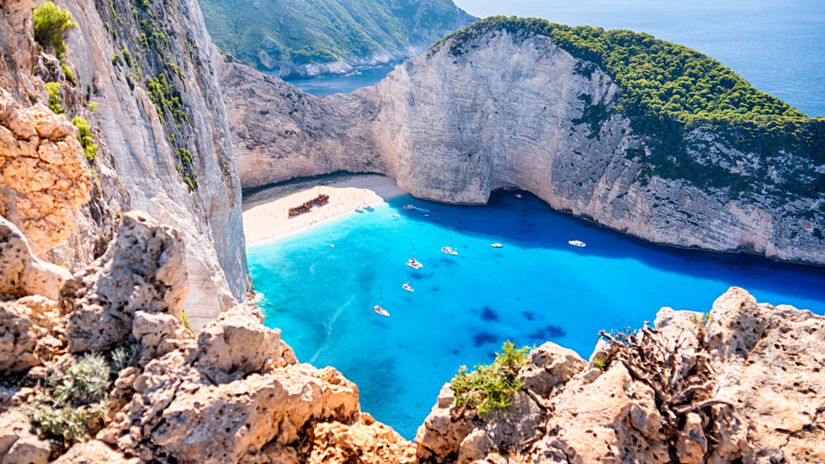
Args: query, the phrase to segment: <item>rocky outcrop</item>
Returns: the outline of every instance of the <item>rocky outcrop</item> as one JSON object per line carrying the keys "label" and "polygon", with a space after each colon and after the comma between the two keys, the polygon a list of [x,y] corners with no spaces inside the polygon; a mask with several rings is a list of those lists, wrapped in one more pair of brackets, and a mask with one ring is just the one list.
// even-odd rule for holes
{"label": "rocky outcrop", "polygon": [[[183,235],[141,212],[124,213],[122,226],[103,257],[64,283],[57,302],[41,296],[27,295],[0,303],[0,373],[18,375],[7,380],[35,388],[12,387],[0,397],[1,423],[0,450],[8,450],[4,462],[18,462],[20,456],[31,457],[31,462],[42,462],[62,454],[57,462],[149,462],[166,461],[216,463],[253,462],[388,462],[405,463],[414,460],[414,445],[359,410],[358,388],[331,367],[321,369],[298,363],[291,349],[280,338],[280,331],[265,328],[260,310],[250,303],[228,309],[195,336],[182,321],[182,309],[188,286]],[[67,449],[48,439],[46,426],[39,437],[25,413],[28,404],[49,389],[46,379],[50,370],[70,367],[91,352],[108,353],[114,381],[104,407],[109,411],[93,429],[93,439]],[[115,354],[114,348],[132,346],[132,361]],[[35,258],[16,254],[14,266],[21,267]]]}
{"label": "rocky outcrop", "polygon": [[[192,284],[185,306],[196,329],[246,297],[248,283],[241,218],[239,182],[231,159],[233,152],[214,65],[218,54],[207,33],[196,0],[148,3],[138,8],[129,0],[87,2],[71,0],[59,3],[70,11],[77,26],[66,33],[67,52],[58,61],[48,48],[40,52],[34,40],[32,22],[33,1],[3,1],[0,16],[0,44],[5,52],[0,62],[0,162],[4,184],[0,190],[0,213],[24,231],[38,255],[77,271],[102,255],[119,225],[121,213],[133,209],[144,210],[180,231],[188,244],[185,257]],[[77,138],[79,132],[68,120],[77,116],[88,122],[95,149],[85,155]],[[60,84],[52,106],[65,114],[53,114],[44,81]]]}
{"label": "rocky outcrop", "polygon": [[303,93],[276,79],[234,63],[224,63],[221,80],[231,109],[229,117],[237,152],[242,185],[246,188],[278,182],[294,177],[324,174],[337,171],[378,172],[396,179],[400,187],[417,197],[450,203],[485,204],[492,190],[515,188],[529,190],[554,208],[654,243],[727,252],[742,251],[788,261],[825,264],[825,219],[820,210],[825,198],[821,189],[809,189],[802,196],[785,191],[783,185],[804,185],[825,169],[807,154],[745,152],[725,135],[701,128],[687,130],[680,143],[686,147],[685,162],[753,186],[745,192],[707,185],[663,168],[654,155],[655,135],[637,133],[628,117],[615,107],[622,89],[596,64],[573,57],[546,36],[494,28],[467,40],[455,54],[453,37],[401,65],[377,85],[348,94],[317,98]]}
{"label": "rocky outcrop", "polygon": [[718,463],[737,462],[818,462],[825,459],[825,421],[821,416],[825,397],[815,386],[823,382],[823,360],[814,356],[825,343],[825,318],[787,306],[760,305],[743,289],[733,288],[716,300],[709,315],[663,308],[656,317],[655,328],[645,328],[633,335],[607,335],[611,342],[599,344],[590,364],[569,351],[548,342],[533,351],[519,375],[526,384],[508,409],[480,417],[472,409],[456,410],[449,383],[443,388],[436,404],[417,434],[418,457],[427,462],[570,462]]}

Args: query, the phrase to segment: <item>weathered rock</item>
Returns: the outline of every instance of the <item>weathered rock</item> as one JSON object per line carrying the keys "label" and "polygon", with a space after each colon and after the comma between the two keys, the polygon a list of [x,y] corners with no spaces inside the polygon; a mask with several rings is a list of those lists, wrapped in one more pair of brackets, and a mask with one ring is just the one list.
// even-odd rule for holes
{"label": "weathered rock", "polygon": [[310,464],[346,464],[355,462],[365,464],[405,464],[415,462],[415,446],[410,442],[404,439],[390,427],[377,422],[365,412],[357,423],[348,425],[337,422],[320,423],[315,426],[312,432],[311,454],[306,462]]}
{"label": "weathered rock", "polygon": [[48,250],[69,236],[75,229],[75,216],[81,206],[90,200],[91,176],[81,147],[76,138],[76,130],[64,115],[55,114],[42,104],[24,108],[4,89],[0,87],[0,171],[2,175],[2,185],[0,189],[0,215],[20,226],[30,241],[35,253],[41,253]]}
{"label": "weathered rock", "polygon": [[53,450],[53,444],[40,438],[33,432],[31,423],[27,415],[18,409],[12,409],[0,412],[0,464],[44,464],[48,462]]}
{"label": "weathered rock", "polygon": [[263,370],[270,363],[278,363],[282,358],[282,343],[280,339],[280,330],[263,327],[263,317],[256,305],[243,304],[224,312],[201,332],[198,339],[199,353],[197,364],[202,367],[213,367],[228,372],[237,370],[244,374]]}
{"label": "weathered rock", "polygon": [[141,461],[137,459],[128,459],[120,453],[111,449],[100,441],[93,440],[88,442],[79,443],[70,448],[68,452],[56,460],[54,464],[137,464]]}
{"label": "weathered rock", "polygon": [[139,212],[133,212],[123,215],[123,224],[113,244],[98,264],[77,275],[63,286],[60,303],[63,311],[68,316],[67,335],[72,352],[102,350],[126,339],[132,330],[132,321],[137,311],[149,313],[162,313],[179,320],[188,289],[183,243],[178,232]]}
{"label": "weathered rock", "polygon": [[587,364],[578,354],[571,350],[557,345],[551,342],[547,342],[537,348],[530,351],[527,365],[519,372],[519,380],[524,380],[526,389],[537,394],[542,397],[548,397],[556,386],[562,386],[574,376],[583,370]]}
{"label": "weathered rock", "polygon": [[0,300],[6,300],[31,295],[41,295],[52,299],[56,299],[63,284],[71,275],[67,270],[41,260],[34,255],[25,237],[16,226],[0,216]]}

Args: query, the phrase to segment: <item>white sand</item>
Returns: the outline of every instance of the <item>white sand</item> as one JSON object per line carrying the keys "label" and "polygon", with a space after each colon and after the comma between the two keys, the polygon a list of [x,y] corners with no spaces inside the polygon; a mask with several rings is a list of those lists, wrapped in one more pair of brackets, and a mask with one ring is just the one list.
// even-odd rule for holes
{"label": "white sand", "polygon": [[[301,183],[297,191],[274,193],[268,199],[265,191],[254,196],[264,199],[244,200],[243,215],[243,223],[247,246],[282,237],[302,231],[322,222],[349,213],[354,213],[357,207],[366,206],[378,206],[387,200],[406,194],[397,185],[393,179],[378,175],[353,175],[322,185],[310,182]],[[292,218],[288,217],[288,210],[315,198],[320,194],[330,195],[329,202],[323,206],[314,206],[310,212]]]}

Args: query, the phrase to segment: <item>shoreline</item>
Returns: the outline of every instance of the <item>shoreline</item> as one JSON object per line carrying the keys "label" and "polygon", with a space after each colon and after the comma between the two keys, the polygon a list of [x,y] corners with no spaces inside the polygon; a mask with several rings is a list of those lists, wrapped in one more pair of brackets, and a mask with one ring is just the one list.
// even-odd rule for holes
{"label": "shoreline", "polygon": [[[314,226],[332,219],[354,212],[356,208],[366,206],[378,206],[391,199],[408,194],[397,187],[396,181],[386,176],[375,174],[333,174],[333,175],[285,182],[268,187],[253,190],[248,195],[244,195],[242,209],[243,225],[247,248],[264,242],[281,238],[307,230]],[[307,213],[292,218],[288,216],[289,209],[300,205],[315,198],[321,194],[329,195],[329,202],[322,206],[315,206]]]}

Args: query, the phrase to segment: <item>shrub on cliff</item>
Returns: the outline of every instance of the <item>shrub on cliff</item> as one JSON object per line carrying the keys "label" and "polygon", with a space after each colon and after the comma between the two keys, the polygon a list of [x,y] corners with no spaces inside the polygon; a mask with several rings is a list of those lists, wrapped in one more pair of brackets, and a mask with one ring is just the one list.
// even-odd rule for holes
{"label": "shrub on cliff", "polygon": [[98,146],[94,143],[90,125],[85,119],[80,116],[75,116],[71,122],[79,130],[78,141],[80,142],[87,160],[90,163],[94,161],[97,155],[97,150]]}
{"label": "shrub on cliff", "polygon": [[61,59],[66,47],[64,41],[67,31],[78,26],[72,19],[71,13],[66,9],[61,8],[52,2],[47,1],[36,8],[33,12],[34,27],[35,39],[44,49],[53,48],[57,57]]}
{"label": "shrub on cliff", "polygon": [[71,365],[64,371],[54,371],[48,380],[45,393],[39,395],[29,409],[32,423],[48,434],[70,442],[89,438],[89,424],[102,416],[106,409],[108,401],[108,392],[111,386],[110,377],[110,367],[102,355],[86,355],[83,359]]}
{"label": "shrub on cliff", "polygon": [[62,88],[60,82],[45,82],[45,88],[49,97],[49,106],[52,111],[57,114],[62,114],[66,111],[63,103],[62,92]]}
{"label": "shrub on cliff", "polygon": [[528,346],[517,350],[512,342],[508,341],[503,344],[502,353],[496,353],[496,357],[493,363],[489,365],[474,365],[474,371],[468,373],[466,366],[461,366],[457,374],[451,381],[451,388],[455,394],[455,407],[459,408],[468,407],[477,409],[478,413],[483,416],[493,409],[503,409],[509,407],[512,403],[512,395],[524,387],[524,382],[516,380],[519,370],[527,361]]}

